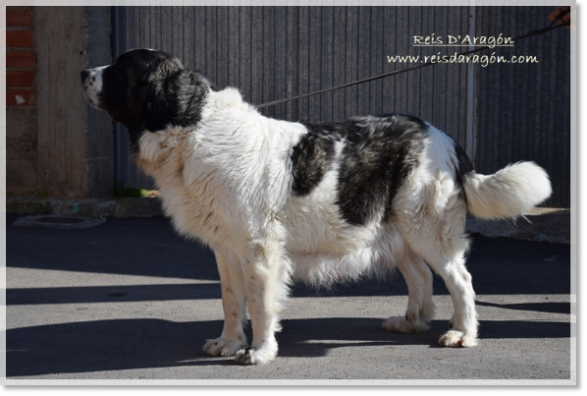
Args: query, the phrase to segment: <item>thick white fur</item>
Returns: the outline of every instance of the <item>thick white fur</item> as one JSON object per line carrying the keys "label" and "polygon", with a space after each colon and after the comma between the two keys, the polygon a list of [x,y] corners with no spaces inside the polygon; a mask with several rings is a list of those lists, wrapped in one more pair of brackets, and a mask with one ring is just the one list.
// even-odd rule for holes
{"label": "thick white fur", "polygon": [[552,191],[548,176],[543,169],[531,162],[521,162],[506,167],[494,174],[487,176],[474,173],[468,177],[464,186],[470,212],[480,218],[511,218],[527,211],[550,196]]}
{"label": "thick white fur", "polygon": [[[398,266],[409,286],[409,303],[405,316],[390,318],[382,324],[386,329],[404,332],[427,331],[434,312],[432,300],[432,275],[428,265],[444,279],[453,299],[455,312],[451,321],[452,328],[439,339],[440,344],[447,346],[476,346],[477,322],[471,278],[464,265],[468,242],[464,233],[467,207],[460,187],[455,181],[455,155],[452,141],[447,135],[431,126],[418,167],[406,180],[395,196],[392,217],[386,222],[355,226],[347,224],[340,215],[336,203],[337,166],[328,172],[318,186],[306,197],[292,196],[291,149],[307,131],[304,125],[266,118],[245,102],[236,89],[228,88],[218,92],[210,91],[201,122],[190,128],[172,128],[154,133],[145,132],[140,140],[140,154],[135,158],[144,171],[154,177],[157,182],[165,211],[181,234],[202,240],[214,250],[220,275],[225,322],[221,336],[206,343],[203,350],[210,355],[236,355],[237,362],[244,364],[266,363],[275,357],[278,349],[274,334],[279,328],[279,313],[287,297],[289,283],[293,275],[313,283],[326,284],[342,279],[354,279],[366,274],[381,274]],[[517,164],[488,177],[476,175],[467,179],[465,189],[470,210],[482,218],[514,216],[548,196],[550,185],[534,164]],[[253,340],[249,349],[242,325],[246,318],[246,303],[252,324]],[[336,148],[339,157],[343,146],[342,142]]]}

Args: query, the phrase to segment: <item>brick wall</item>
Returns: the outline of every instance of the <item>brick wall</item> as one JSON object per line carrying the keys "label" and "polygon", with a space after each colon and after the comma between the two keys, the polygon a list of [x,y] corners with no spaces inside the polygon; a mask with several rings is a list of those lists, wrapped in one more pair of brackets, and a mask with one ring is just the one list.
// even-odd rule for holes
{"label": "brick wall", "polygon": [[35,194],[37,183],[37,145],[38,141],[36,80],[37,62],[35,47],[34,18],[34,7],[6,7],[6,43],[7,47],[6,60],[7,69],[6,74],[6,120],[7,124],[6,133],[7,152],[6,165],[7,177],[6,182],[8,194],[13,195]]}
{"label": "brick wall", "polygon": [[6,34],[7,48],[6,58],[7,70],[6,78],[7,86],[7,106],[30,106],[35,105],[36,101],[35,86],[36,62],[36,55],[33,46],[34,35],[33,28],[33,11],[32,7],[7,7],[7,18],[6,16],[7,30]]}

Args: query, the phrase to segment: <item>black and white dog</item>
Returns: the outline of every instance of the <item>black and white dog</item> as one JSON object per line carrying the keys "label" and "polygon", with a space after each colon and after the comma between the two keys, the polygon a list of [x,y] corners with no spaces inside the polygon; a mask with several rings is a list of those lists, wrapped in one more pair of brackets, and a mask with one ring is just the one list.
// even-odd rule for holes
{"label": "black and white dog", "polygon": [[[281,121],[265,117],[244,101],[236,88],[214,89],[203,75],[185,69],[177,58],[162,52],[138,48],[121,55],[113,65],[82,71],[84,94],[92,105],[103,110],[129,130],[135,160],[143,171],[155,178],[165,211],[179,233],[203,241],[214,250],[220,275],[225,322],[221,336],[204,344],[204,352],[210,355],[235,356],[239,364],[261,364],[275,359],[278,349],[274,333],[279,330],[279,314],[292,278],[300,278],[319,285],[371,274],[382,275],[397,267],[403,275],[410,291],[406,314],[384,320],[383,328],[399,332],[421,332],[429,329],[434,312],[431,268],[443,278],[455,304],[449,331],[440,336],[439,344],[451,347],[470,347],[477,344],[477,321],[471,275],[466,270],[464,257],[469,245],[464,229],[467,210],[482,219],[517,217],[551,195],[551,185],[545,171],[531,162],[516,163],[488,176],[476,174],[468,158],[452,138],[430,124],[412,116],[398,114],[356,117],[337,123],[312,124]],[[254,337],[250,346],[243,331],[247,304]]]}

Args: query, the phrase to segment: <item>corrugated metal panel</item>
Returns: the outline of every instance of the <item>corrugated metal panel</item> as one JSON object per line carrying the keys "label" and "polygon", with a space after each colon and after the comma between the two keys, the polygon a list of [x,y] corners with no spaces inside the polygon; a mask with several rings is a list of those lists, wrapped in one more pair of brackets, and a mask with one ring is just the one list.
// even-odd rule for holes
{"label": "corrugated metal panel", "polygon": [[[540,63],[508,64],[497,64],[475,68],[475,127],[477,151],[475,166],[480,173],[492,173],[510,163],[522,160],[534,161],[546,169],[552,179],[553,195],[544,206],[570,207],[570,33],[563,28],[518,42],[513,47],[495,49],[496,55],[502,55],[509,59],[513,55],[536,56]],[[477,36],[502,34],[506,36],[515,37],[543,27],[549,23],[548,17],[551,7],[476,7]]]}
{"label": "corrugated metal panel", "polygon": [[[200,70],[219,87],[237,86],[247,101],[257,104],[306,93],[414,65],[387,62],[387,55],[432,55],[440,51],[444,54],[455,52],[449,47],[424,48],[412,46],[412,35],[466,35],[469,31],[470,7],[130,7],[115,8],[115,56],[131,48],[146,47],[164,50],[178,56],[187,68]],[[542,62],[537,65],[492,65],[486,68],[475,65],[474,110],[474,135],[477,139],[468,145],[476,150],[475,163],[480,172],[491,172],[508,163],[520,160],[534,160],[547,168],[553,177],[555,193],[550,205],[569,206],[569,198],[569,50],[568,34],[559,30],[515,47],[517,53],[538,55]],[[417,115],[449,133],[463,146],[467,147],[467,108],[474,103],[468,95],[467,64],[440,64],[416,71],[264,109],[266,116],[290,120],[333,121],[359,115],[395,112]],[[476,7],[476,35],[515,35],[546,25],[548,9],[537,7]],[[150,187],[152,183],[138,171],[128,156],[128,145],[123,127],[116,130],[117,152],[117,178],[127,186]],[[460,52],[467,48],[451,47]],[[555,125],[559,133],[552,134]]]}

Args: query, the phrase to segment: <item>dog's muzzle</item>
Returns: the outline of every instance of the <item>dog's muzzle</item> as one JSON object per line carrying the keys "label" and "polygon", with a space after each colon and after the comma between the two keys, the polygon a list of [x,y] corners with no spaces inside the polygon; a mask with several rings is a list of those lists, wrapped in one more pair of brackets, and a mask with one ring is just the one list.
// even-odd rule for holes
{"label": "dog's muzzle", "polygon": [[81,73],[81,78],[84,94],[86,98],[90,103],[93,106],[99,109],[102,109],[100,102],[100,95],[102,88],[103,83],[102,79],[103,69],[106,67],[101,67],[97,68],[84,70]]}

